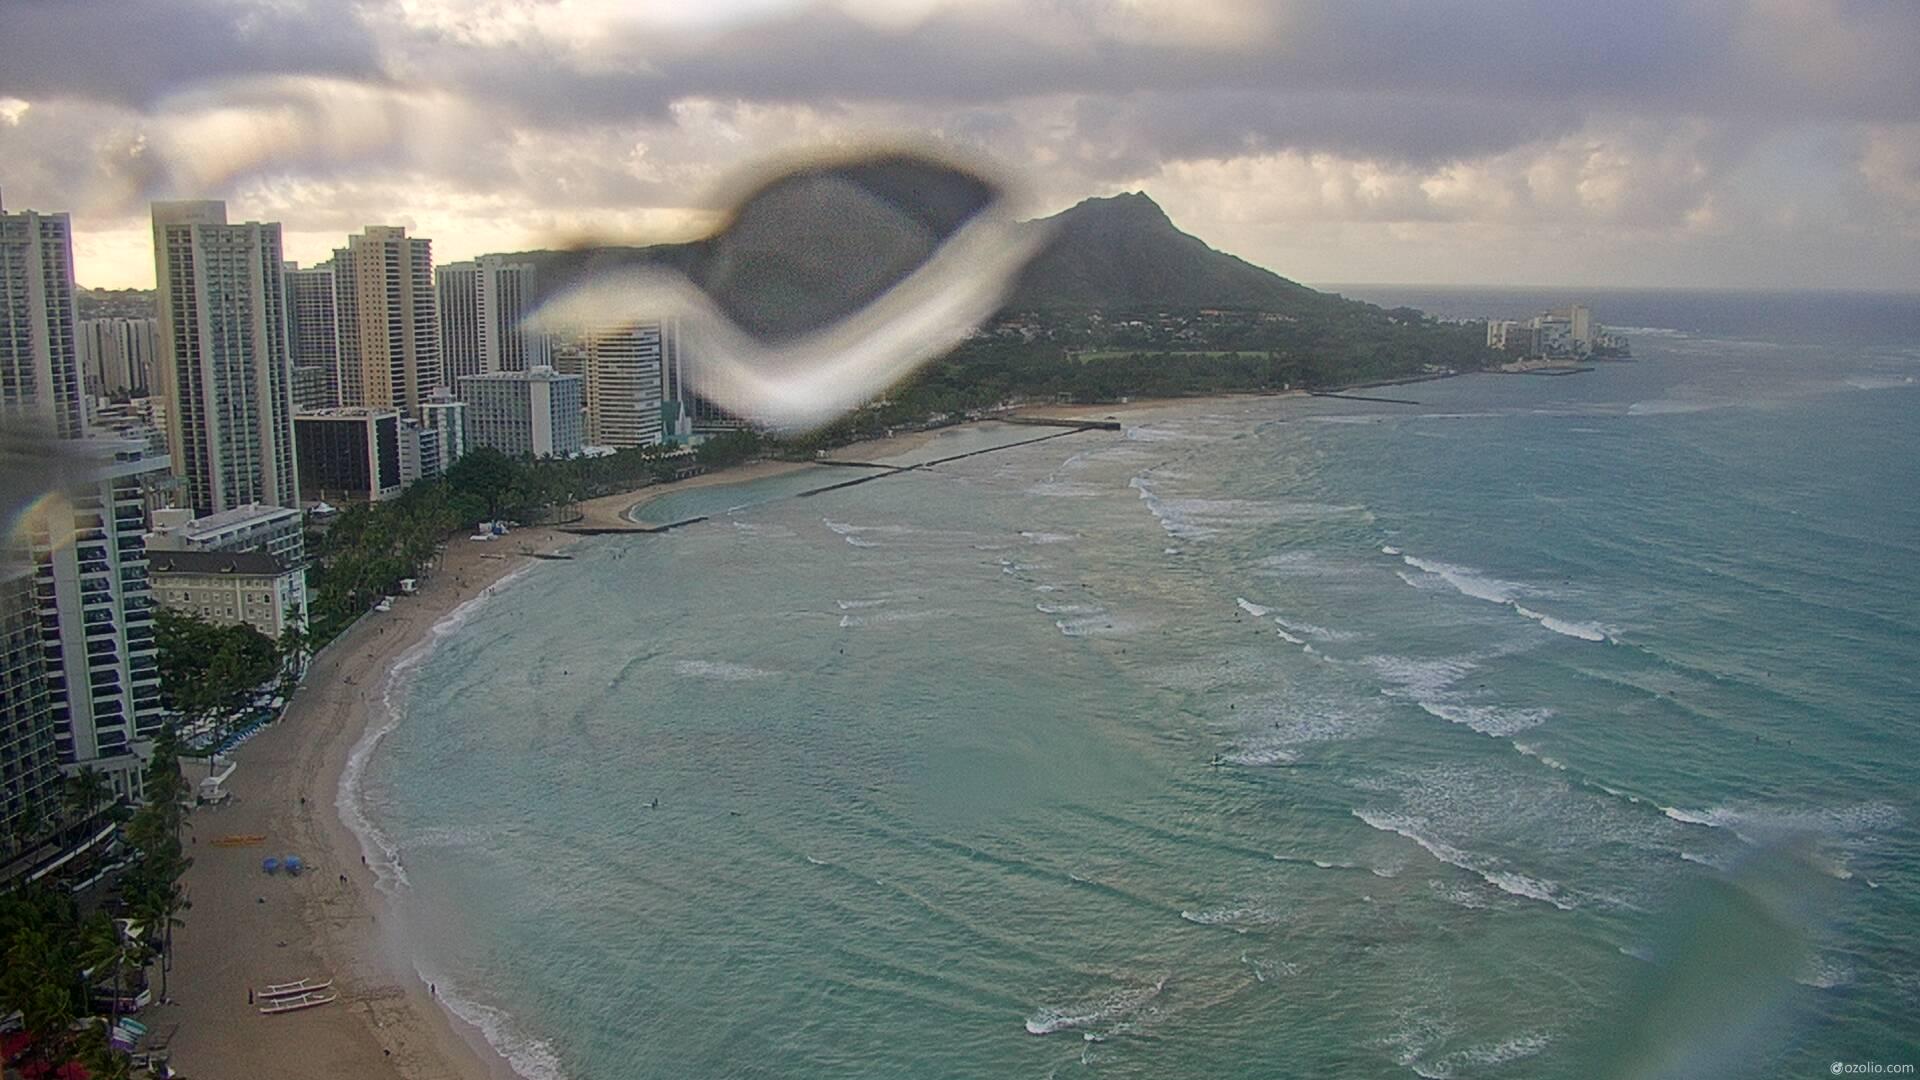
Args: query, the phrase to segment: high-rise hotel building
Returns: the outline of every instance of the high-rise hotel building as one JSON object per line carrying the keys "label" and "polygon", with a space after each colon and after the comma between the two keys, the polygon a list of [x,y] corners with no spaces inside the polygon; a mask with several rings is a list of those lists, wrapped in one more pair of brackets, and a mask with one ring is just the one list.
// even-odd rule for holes
{"label": "high-rise hotel building", "polygon": [[292,422],[293,408],[280,226],[276,223],[227,224],[225,204],[217,201],[155,202],[153,216],[161,352],[153,377],[164,395],[174,471],[185,481],[192,507],[202,515],[252,503],[295,507],[298,489]]}
{"label": "high-rise hotel building", "polygon": [[133,799],[139,797],[141,760],[163,721],[147,554],[144,545],[147,487],[165,478],[167,458],[152,456],[139,440],[83,439],[70,444],[76,462],[66,481],[40,499],[21,525],[29,552],[57,760],[66,768],[94,767],[107,775],[118,792]]}
{"label": "high-rise hotel building", "polygon": [[76,331],[70,224],[67,213],[6,212],[0,205],[0,422],[32,422],[60,438],[75,438],[86,434],[86,398]]}
{"label": "high-rise hotel building", "polygon": [[663,327],[658,321],[594,329],[584,336],[587,350],[585,389],[587,412],[587,439],[593,446],[627,448],[658,445],[663,440]]}
{"label": "high-rise hotel building", "polygon": [[472,261],[447,264],[436,269],[443,367],[448,386],[453,386],[461,376],[530,370],[549,363],[547,335],[523,326],[532,306],[535,267],[507,262],[506,256],[488,255]]}
{"label": "high-rise hotel building", "polygon": [[348,237],[348,247],[336,249],[332,258],[339,362],[339,403],[347,407],[394,408],[417,418],[421,402],[444,383],[439,348],[439,332],[430,239],[408,238],[404,227],[368,226],[362,234]]}
{"label": "high-rise hotel building", "polygon": [[285,266],[285,283],[289,316],[289,333],[291,360],[295,370],[296,406],[300,408],[326,408],[338,405],[340,381],[333,266],[329,261],[304,269],[291,262]]}

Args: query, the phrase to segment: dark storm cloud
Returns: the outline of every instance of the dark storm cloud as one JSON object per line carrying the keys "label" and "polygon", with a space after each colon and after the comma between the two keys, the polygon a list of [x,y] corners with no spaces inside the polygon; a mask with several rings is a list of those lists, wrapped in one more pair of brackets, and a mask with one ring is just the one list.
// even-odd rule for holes
{"label": "dark storm cloud", "polygon": [[44,97],[72,98],[142,107],[165,95],[208,81],[234,77],[295,74],[377,79],[381,72],[379,49],[349,5],[227,2],[223,0],[6,0],[0,20],[0,91],[32,100]]}

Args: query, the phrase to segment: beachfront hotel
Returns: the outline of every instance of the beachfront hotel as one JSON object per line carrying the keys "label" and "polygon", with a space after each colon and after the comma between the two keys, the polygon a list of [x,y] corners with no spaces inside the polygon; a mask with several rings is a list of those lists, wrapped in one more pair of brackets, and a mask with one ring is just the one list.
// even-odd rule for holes
{"label": "beachfront hotel", "polygon": [[582,379],[575,375],[563,375],[548,367],[537,367],[524,372],[506,372],[462,377],[459,381],[459,396],[466,404],[466,429],[468,448],[490,447],[512,457],[571,457],[579,454],[584,444]]}
{"label": "beachfront hotel", "polygon": [[167,551],[240,552],[262,551],[297,563],[304,562],[303,518],[298,509],[252,504],[208,516],[194,517],[189,509],[158,509],[151,514],[152,530],[146,539],[149,552]]}
{"label": "beachfront hotel", "polygon": [[29,416],[45,430],[64,439],[86,434],[86,397],[75,322],[71,224],[67,213],[6,212],[0,203],[0,419]]}
{"label": "beachfront hotel", "polygon": [[[58,801],[60,774],[55,747],[51,697],[46,674],[32,563],[0,555],[0,867],[37,837]],[[6,884],[8,876],[0,872],[0,888]]]}
{"label": "beachfront hotel", "polygon": [[443,380],[430,239],[408,237],[403,226],[369,226],[360,234],[349,236],[346,247],[335,249],[332,259],[339,373],[338,398],[340,406],[398,410],[416,417],[421,403]]}
{"label": "beachfront hotel", "polygon": [[289,628],[304,628],[308,619],[304,567],[263,551],[152,551],[149,559],[154,597],[161,606],[190,613],[215,624],[246,624],[277,641]]}
{"label": "beachfront hotel", "polygon": [[57,759],[68,770],[90,765],[104,773],[121,796],[139,798],[141,756],[163,722],[145,534],[147,487],[165,480],[167,459],[150,454],[146,444],[138,440],[84,439],[69,444],[76,459],[73,478],[36,503],[24,522],[48,681]]}
{"label": "beachfront hotel", "polygon": [[191,506],[202,515],[251,503],[293,506],[298,490],[292,427],[293,404],[279,223],[227,224],[225,203],[214,201],[156,202],[152,207],[161,351],[154,378],[166,400],[166,415],[174,472],[185,481]]}
{"label": "beachfront hotel", "polygon": [[588,443],[600,447],[625,448],[653,446],[663,442],[663,327],[656,321],[590,330],[584,337],[587,350],[585,388]]}

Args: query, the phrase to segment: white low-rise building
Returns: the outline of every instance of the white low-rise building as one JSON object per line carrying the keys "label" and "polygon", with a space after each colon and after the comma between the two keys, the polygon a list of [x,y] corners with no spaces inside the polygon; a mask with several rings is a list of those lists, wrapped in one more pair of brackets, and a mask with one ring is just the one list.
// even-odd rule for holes
{"label": "white low-rise building", "polygon": [[303,517],[297,509],[249,503],[231,510],[195,518],[189,510],[161,510],[153,513],[153,530],[146,540],[149,551],[220,551],[231,552],[264,551],[296,565],[304,563]]}

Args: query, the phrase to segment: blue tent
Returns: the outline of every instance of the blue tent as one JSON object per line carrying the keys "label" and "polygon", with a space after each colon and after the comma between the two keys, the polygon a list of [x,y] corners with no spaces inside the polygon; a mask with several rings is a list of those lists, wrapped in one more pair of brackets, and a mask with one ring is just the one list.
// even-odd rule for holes
{"label": "blue tent", "polygon": [[283,865],[289,874],[297,875],[302,870],[303,865],[300,859],[297,855],[287,855],[283,861]]}
{"label": "blue tent", "polygon": [[270,856],[263,859],[262,864],[262,868],[266,873],[271,874],[278,870],[281,862],[275,857]]}

